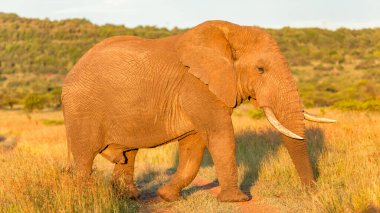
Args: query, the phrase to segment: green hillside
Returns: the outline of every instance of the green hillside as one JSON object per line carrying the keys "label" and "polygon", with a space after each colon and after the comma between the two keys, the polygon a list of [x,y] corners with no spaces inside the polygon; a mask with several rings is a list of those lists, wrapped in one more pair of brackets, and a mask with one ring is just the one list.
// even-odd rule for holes
{"label": "green hillside", "polygon": [[[173,29],[159,28],[152,26],[141,26],[130,29],[120,25],[106,25],[98,26],[84,19],[72,19],[57,21],[23,18],[13,14],[0,13],[0,108],[11,108],[15,106],[21,106],[27,109],[59,107],[60,86],[64,76],[83,53],[96,43],[105,38],[115,35],[132,35],[150,38],[157,38],[182,33],[184,29]],[[284,28],[280,29],[268,29],[278,42],[283,52],[287,58],[298,83],[299,89],[304,102],[308,106],[329,106],[334,105],[339,108],[354,109],[369,109],[380,110],[380,28],[359,30],[341,29],[334,31],[315,28],[296,29],[292,28]]]}

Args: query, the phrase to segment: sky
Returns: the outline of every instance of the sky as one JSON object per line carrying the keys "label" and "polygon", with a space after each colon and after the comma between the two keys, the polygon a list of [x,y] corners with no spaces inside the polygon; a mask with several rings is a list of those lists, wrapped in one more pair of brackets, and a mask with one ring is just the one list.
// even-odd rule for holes
{"label": "sky", "polygon": [[380,0],[185,0],[80,0],[0,0],[0,12],[10,12],[15,13],[23,17],[46,18],[53,20],[60,20],[68,18],[85,18],[96,24],[120,24],[130,27],[141,25],[152,25],[171,28],[176,27],[185,28],[194,26],[207,20],[224,20],[243,25],[252,25],[270,28],[280,28],[285,26],[296,27],[318,27],[332,29],[342,27],[360,29],[358,28],[380,27]]}

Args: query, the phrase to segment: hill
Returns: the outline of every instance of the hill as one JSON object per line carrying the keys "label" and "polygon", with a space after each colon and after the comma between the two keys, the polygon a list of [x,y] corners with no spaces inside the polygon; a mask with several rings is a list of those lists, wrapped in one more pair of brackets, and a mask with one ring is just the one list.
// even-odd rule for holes
{"label": "hill", "polygon": [[[0,107],[11,108],[15,105],[22,105],[26,108],[32,110],[36,108],[59,107],[60,86],[64,76],[83,53],[96,43],[108,37],[115,35],[133,35],[148,38],[157,38],[177,34],[185,31],[187,29],[173,29],[159,28],[152,26],[140,26],[133,28],[129,28],[119,25],[106,25],[98,26],[84,19],[71,19],[56,21],[22,18],[14,14],[0,13]],[[301,95],[307,106],[329,106],[334,105],[341,108],[354,109],[371,109],[380,110],[380,28],[359,30],[339,29],[334,31],[315,28],[301,28],[297,29],[285,27],[281,29],[267,29],[278,42],[284,54],[287,58],[297,81]]]}

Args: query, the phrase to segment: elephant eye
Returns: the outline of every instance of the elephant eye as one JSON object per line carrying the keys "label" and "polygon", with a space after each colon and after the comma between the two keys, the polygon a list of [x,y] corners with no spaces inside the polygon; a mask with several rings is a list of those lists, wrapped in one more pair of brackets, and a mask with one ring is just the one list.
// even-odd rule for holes
{"label": "elephant eye", "polygon": [[262,67],[258,67],[256,68],[257,72],[259,72],[260,74],[264,73],[265,69]]}

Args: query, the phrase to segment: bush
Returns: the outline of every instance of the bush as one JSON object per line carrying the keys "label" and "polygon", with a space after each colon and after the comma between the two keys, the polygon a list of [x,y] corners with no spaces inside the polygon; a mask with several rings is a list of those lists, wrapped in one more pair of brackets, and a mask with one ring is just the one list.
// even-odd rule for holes
{"label": "bush", "polygon": [[49,108],[57,109],[61,107],[61,88],[48,88],[48,92],[49,93],[45,94],[46,100],[46,107]]}
{"label": "bush", "polygon": [[36,109],[40,110],[44,108],[46,102],[46,98],[45,97],[38,94],[31,94],[26,97],[24,104],[24,109],[28,111],[34,111]]}
{"label": "bush", "polygon": [[13,109],[13,108],[17,103],[18,105],[18,100],[14,99],[6,98],[2,98],[4,99],[0,100],[0,108],[5,108],[6,106],[10,108],[8,109]]}

